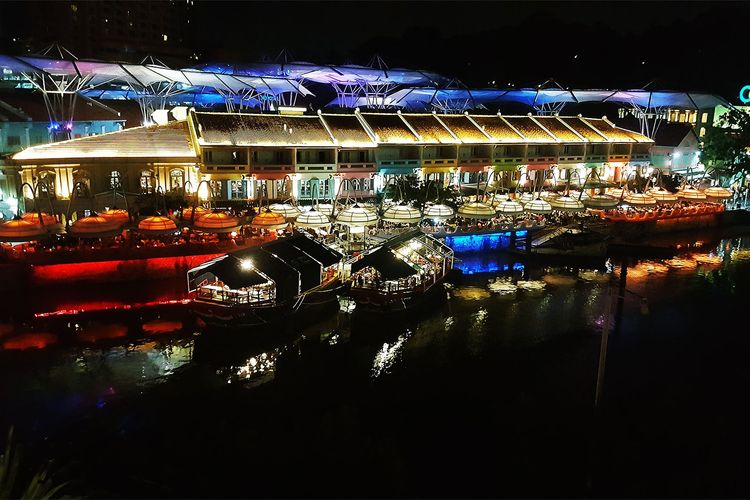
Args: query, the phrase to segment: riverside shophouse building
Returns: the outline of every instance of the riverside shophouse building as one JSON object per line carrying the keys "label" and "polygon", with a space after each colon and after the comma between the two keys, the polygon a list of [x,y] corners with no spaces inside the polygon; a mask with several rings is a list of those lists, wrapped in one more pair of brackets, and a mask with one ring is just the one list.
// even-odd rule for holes
{"label": "riverside shophouse building", "polygon": [[636,167],[649,167],[653,141],[642,134],[617,127],[607,119],[576,116],[517,116],[466,114],[353,113],[341,114],[283,115],[204,112],[172,110],[180,120],[28,148],[12,157],[20,172],[21,180],[35,186],[44,209],[49,196],[57,211],[65,212],[72,196],[74,209],[91,208],[95,194],[118,189],[133,197],[143,193],[198,193],[202,199],[233,200],[283,199],[292,196],[302,201],[335,196],[373,197],[393,176],[415,176],[447,184],[471,186],[486,179],[491,171],[500,179],[501,172],[509,189],[540,172],[561,182],[568,178],[584,179],[594,168],[601,179],[615,182],[623,179]]}

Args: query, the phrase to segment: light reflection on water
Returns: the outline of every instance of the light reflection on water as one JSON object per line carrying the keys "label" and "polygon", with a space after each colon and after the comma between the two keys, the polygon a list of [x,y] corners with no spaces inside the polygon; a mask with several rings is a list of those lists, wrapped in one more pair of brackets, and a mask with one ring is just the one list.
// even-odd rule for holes
{"label": "light reflection on water", "polygon": [[395,342],[390,343],[385,342],[380,349],[375,355],[372,368],[372,378],[375,379],[389,372],[394,365],[399,362],[402,356],[404,347],[407,341],[411,337],[412,332],[407,330],[406,332],[398,336]]}
{"label": "light reflection on water", "polygon": [[[342,358],[359,360],[334,366],[343,378],[361,374],[371,380],[381,380],[421,366],[449,367],[459,358],[488,357],[502,350],[522,348],[569,334],[598,334],[603,324],[605,303],[608,299],[607,287],[621,275],[619,263],[613,262],[614,272],[578,268],[517,266],[500,258],[494,265],[486,255],[473,273],[465,275],[462,283],[450,290],[448,302],[407,320],[353,321],[345,328],[334,318],[328,319],[313,349],[289,348],[291,340],[287,338],[267,347],[241,347],[232,351],[232,362],[220,352],[204,361],[196,360],[196,339],[188,335],[139,341],[126,340],[119,345],[100,347],[95,343],[69,345],[57,343],[44,349],[20,352],[0,351],[0,401],[8,408],[15,402],[27,402],[27,407],[8,418],[19,418],[26,411],[47,411],[50,419],[105,405],[113,398],[126,397],[170,380],[181,382],[182,370],[205,362],[213,368],[205,372],[223,384],[240,384],[247,389],[274,382],[285,369],[280,360],[293,349],[296,363],[306,363],[306,369],[327,369],[328,353],[341,352]],[[735,294],[734,269],[750,262],[750,239],[733,239],[702,247],[700,253],[693,250],[668,260],[641,260],[627,268],[627,300],[631,301],[646,297],[653,311],[664,301],[676,301],[678,294],[692,287],[707,287]],[[479,270],[482,266],[500,269],[487,274]],[[204,332],[199,341],[212,335]]]}
{"label": "light reflection on water", "polygon": [[273,380],[275,375],[275,369],[277,358],[284,348],[277,348],[266,352],[262,352],[249,357],[242,365],[228,367],[223,369],[217,370],[218,375],[225,377],[227,383],[239,382],[243,383],[246,387],[253,387]]}

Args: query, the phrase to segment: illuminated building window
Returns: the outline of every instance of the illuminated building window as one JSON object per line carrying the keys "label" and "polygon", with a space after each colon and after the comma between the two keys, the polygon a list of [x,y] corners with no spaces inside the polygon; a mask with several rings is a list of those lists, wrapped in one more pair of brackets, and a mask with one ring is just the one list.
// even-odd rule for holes
{"label": "illuminated building window", "polygon": [[166,34],[162,34],[163,41],[166,42],[168,41],[168,35]]}
{"label": "illuminated building window", "polygon": [[209,183],[211,189],[212,197],[221,198],[222,196],[222,181],[214,180],[210,180]]}
{"label": "illuminated building window", "polygon": [[170,190],[177,190],[181,189],[184,185],[184,173],[183,169],[174,169],[170,171]]}
{"label": "illuminated building window", "polygon": [[154,193],[154,176],[153,171],[147,169],[141,171],[140,180],[141,192],[146,193]]}
{"label": "illuminated building window", "polygon": [[[324,180],[313,179],[305,181],[299,181],[299,197],[310,198],[316,195],[320,199],[330,197],[330,182],[328,179]],[[314,188],[317,182],[317,192]]]}
{"label": "illuminated building window", "polygon": [[702,114],[701,123],[707,123],[708,119],[708,114],[709,113],[705,112],[703,113]]}
{"label": "illuminated building window", "polygon": [[110,189],[121,189],[122,186],[121,181],[121,174],[118,170],[114,170],[110,172]]}
{"label": "illuminated building window", "polygon": [[241,180],[230,180],[231,198],[234,199],[245,198],[247,197],[245,181]]}
{"label": "illuminated building window", "polygon": [[699,137],[703,137],[704,136],[706,132],[706,128],[704,127],[702,127],[700,128]]}

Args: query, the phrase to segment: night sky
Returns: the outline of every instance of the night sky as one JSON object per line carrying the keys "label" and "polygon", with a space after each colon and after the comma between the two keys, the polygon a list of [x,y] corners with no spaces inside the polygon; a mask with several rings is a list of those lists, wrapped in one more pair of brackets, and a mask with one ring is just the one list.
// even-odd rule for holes
{"label": "night sky", "polygon": [[[295,59],[313,62],[366,64],[378,53],[389,66],[432,70],[459,79],[472,88],[494,86],[534,86],[552,77],[563,86],[573,88],[640,88],[650,83],[649,88],[716,92],[735,102],[740,86],[750,83],[747,26],[750,15],[750,2],[462,2],[444,1],[422,2],[325,2],[317,1],[233,2],[194,0],[190,29],[185,45],[201,55],[199,61],[185,61],[184,66],[207,62],[237,62],[273,59],[285,48]],[[3,27],[7,33],[26,21],[34,23],[33,14],[16,15],[18,3],[0,1],[0,50],[7,51],[13,48],[3,42]]]}
{"label": "night sky", "polygon": [[553,76],[563,87],[639,88],[651,82],[651,88],[718,92],[733,100],[741,86],[750,82],[746,27],[750,16],[750,3],[694,2],[407,2],[351,2],[197,3],[197,19],[212,20],[196,36],[197,45],[204,48],[204,59],[244,60],[275,56],[284,47],[298,60],[366,64],[376,52],[390,65],[431,69],[457,78],[472,87],[487,86],[494,80],[498,86],[533,86]]}

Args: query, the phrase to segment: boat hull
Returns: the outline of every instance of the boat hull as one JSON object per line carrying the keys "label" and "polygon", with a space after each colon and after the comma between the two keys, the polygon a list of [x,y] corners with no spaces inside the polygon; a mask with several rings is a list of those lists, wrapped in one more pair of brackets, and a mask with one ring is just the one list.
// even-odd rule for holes
{"label": "boat hull", "polygon": [[241,329],[249,327],[271,327],[292,319],[304,321],[313,321],[337,310],[338,306],[338,296],[346,292],[347,286],[341,284],[338,279],[331,283],[317,289],[312,290],[283,303],[256,306],[243,304],[239,305],[228,305],[196,299],[191,304],[191,308],[196,315],[208,325],[225,329]]}
{"label": "boat hull", "polygon": [[425,291],[400,296],[370,293],[366,290],[354,289],[350,290],[350,296],[357,305],[354,313],[361,312],[383,314],[394,314],[418,310],[438,303],[447,296],[443,283],[454,281],[462,273],[457,269],[453,269]]}

